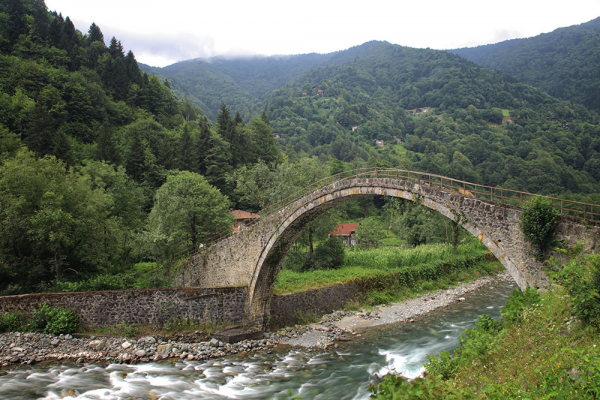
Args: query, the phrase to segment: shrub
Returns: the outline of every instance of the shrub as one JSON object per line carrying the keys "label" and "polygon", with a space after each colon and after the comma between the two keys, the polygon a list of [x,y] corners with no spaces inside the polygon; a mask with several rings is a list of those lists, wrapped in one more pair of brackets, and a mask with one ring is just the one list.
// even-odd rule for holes
{"label": "shrub", "polygon": [[57,335],[62,334],[72,333],[76,331],[78,327],[79,323],[79,319],[77,315],[71,310],[67,310],[59,308],[54,308],[51,318],[46,327],[44,331],[45,333]]}
{"label": "shrub", "polygon": [[305,271],[331,269],[339,268],[343,264],[345,255],[345,246],[341,240],[336,237],[332,236],[327,239],[327,240],[317,247],[313,255],[305,260],[302,266],[302,270]]}
{"label": "shrub", "polygon": [[0,319],[0,332],[11,332],[20,331],[24,330],[23,322],[24,318],[23,314],[18,311],[15,311],[4,314]]}
{"label": "shrub", "polygon": [[377,399],[438,399],[461,399],[474,397],[471,388],[464,389],[454,387],[443,380],[437,379],[435,377],[419,378],[409,381],[400,376],[390,375],[386,375],[383,381],[378,385],[371,385],[369,388],[371,394],[370,398]]}
{"label": "shrub", "polygon": [[339,238],[331,236],[315,250],[314,258],[318,269],[327,269],[338,268],[343,264],[345,256],[345,246]]}
{"label": "shrub", "polygon": [[509,326],[521,322],[523,319],[523,310],[538,302],[540,300],[540,296],[536,289],[533,289],[528,287],[524,293],[521,289],[517,287],[510,296],[505,306],[505,308],[502,312],[502,322],[504,326]]}
{"label": "shrub", "polygon": [[586,324],[600,328],[600,256],[596,255],[588,256],[572,260],[568,265],[564,266],[561,272],[556,275],[557,280],[564,285],[572,299],[574,304],[573,314]]}
{"label": "shrub", "polygon": [[134,280],[133,287],[138,288],[163,288],[169,286],[170,283],[168,278],[165,273],[164,268],[154,262],[142,262],[134,265],[133,272],[133,278]]}
{"label": "shrub", "polygon": [[27,326],[28,330],[36,332],[43,332],[48,324],[51,318],[52,311],[52,307],[44,303],[32,316]]}
{"label": "shrub", "polygon": [[542,259],[545,250],[547,246],[552,240],[554,236],[556,227],[558,223],[558,211],[552,205],[551,200],[536,196],[528,202],[524,204],[521,216],[520,228],[523,233],[532,243],[536,251],[538,259]]}
{"label": "shrub", "polygon": [[436,377],[447,380],[453,377],[455,371],[458,366],[458,359],[453,359],[448,351],[444,350],[440,354],[439,356],[427,354],[428,361],[430,362],[425,365],[428,372],[432,374]]}
{"label": "shrub", "polygon": [[476,327],[482,331],[491,334],[495,334],[501,331],[502,327],[500,322],[492,318],[488,314],[484,314],[480,317],[479,317],[476,323]]}
{"label": "shrub", "polygon": [[62,334],[72,333],[77,330],[79,323],[79,317],[71,310],[64,309],[60,307],[51,307],[45,304],[44,304],[34,314],[28,325],[29,330],[38,332],[42,332],[55,335]]}

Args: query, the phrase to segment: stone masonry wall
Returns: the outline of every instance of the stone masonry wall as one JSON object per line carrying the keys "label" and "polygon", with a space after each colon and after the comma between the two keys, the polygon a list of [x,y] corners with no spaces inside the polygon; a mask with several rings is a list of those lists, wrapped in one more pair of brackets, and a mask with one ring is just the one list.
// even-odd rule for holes
{"label": "stone masonry wall", "polygon": [[237,324],[244,322],[248,292],[246,287],[224,287],[222,288],[185,288],[121,290],[94,292],[64,293],[48,293],[6,296],[0,297],[0,314],[8,311],[20,310],[30,315],[43,304],[71,309],[77,313],[83,326],[87,328],[114,325],[121,323],[158,327],[174,318],[188,318],[200,323],[218,323],[225,322]]}
{"label": "stone masonry wall", "polygon": [[319,316],[341,309],[349,302],[353,300],[362,289],[361,285],[354,283],[339,285],[277,296],[273,296],[271,303],[269,330],[275,330],[285,326],[290,326],[296,323],[297,317],[301,314],[315,314]]}

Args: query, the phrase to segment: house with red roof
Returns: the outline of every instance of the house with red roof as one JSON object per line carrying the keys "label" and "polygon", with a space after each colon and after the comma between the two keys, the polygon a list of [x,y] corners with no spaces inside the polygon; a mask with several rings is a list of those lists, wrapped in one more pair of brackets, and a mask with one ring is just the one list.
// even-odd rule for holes
{"label": "house with red roof", "polygon": [[254,222],[258,219],[260,219],[260,215],[253,213],[241,210],[233,210],[229,211],[236,221],[236,224],[232,226],[233,232],[235,233],[252,226]]}
{"label": "house with red roof", "polygon": [[358,241],[354,236],[355,231],[360,223],[347,223],[343,224],[338,224],[334,230],[328,234],[331,236],[335,236],[340,238],[344,243],[348,247],[356,245]]}

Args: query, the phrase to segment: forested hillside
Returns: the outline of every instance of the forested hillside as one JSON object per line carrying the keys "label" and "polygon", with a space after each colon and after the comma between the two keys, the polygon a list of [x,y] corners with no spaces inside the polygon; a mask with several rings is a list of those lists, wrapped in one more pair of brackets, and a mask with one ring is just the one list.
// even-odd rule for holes
{"label": "forested hillside", "polygon": [[163,68],[159,68],[142,65],[142,69],[146,72],[160,76],[172,82],[173,89],[181,97],[188,97],[193,103],[201,107],[208,117],[214,120],[218,112],[220,105],[224,102],[246,117],[255,109],[257,103],[262,100],[273,90],[285,84],[292,79],[330,58],[331,54],[307,54],[303,55],[262,57],[236,57],[232,58],[218,57],[207,59],[198,59],[183,61]]}
{"label": "forested hillside", "polygon": [[[272,93],[264,103],[274,131],[280,134],[282,144],[296,151],[335,158],[358,166],[366,164],[409,168],[485,184],[541,193],[598,193],[598,173],[600,142],[597,114],[579,106],[572,106],[511,77],[476,65],[454,55],[438,51],[407,48],[383,42],[371,42],[339,53],[326,63],[317,67]],[[376,139],[384,140],[384,147],[373,147]]]}
{"label": "forested hillside", "polygon": [[600,17],[588,22],[580,25],[557,29],[553,32],[526,39],[516,39],[488,45],[451,50],[451,52],[483,66],[495,69],[511,75],[522,81],[543,89],[551,95],[578,103],[600,112]]}
{"label": "forested hillside", "polygon": [[[171,262],[181,252],[230,227],[229,208],[235,205],[231,175],[238,166],[260,162],[271,164],[282,158],[271,135],[268,122],[257,117],[245,124],[223,104],[217,125],[211,125],[200,109],[180,100],[156,77],[142,73],[132,52],[124,53],[123,45],[115,38],[106,41],[100,28],[93,23],[85,34],[76,30],[70,18],[48,11],[43,1],[10,0],[0,5],[0,97],[0,293],[16,293],[60,287],[61,282],[93,280],[96,289],[137,285],[164,285],[168,271],[147,271],[141,261]],[[138,283],[144,277],[151,277],[154,283]]]}
{"label": "forested hillside", "polygon": [[[321,178],[351,168],[378,166],[418,170],[486,184],[545,194],[555,194],[600,203],[600,131],[598,113],[558,99],[511,76],[487,69],[447,52],[408,48],[383,42],[371,42],[332,54],[226,60],[192,60],[159,70],[173,72],[174,79],[142,73],[135,58],[116,37],[108,40],[94,23],[85,34],[76,30],[70,18],[48,10],[42,0],[10,0],[0,3],[0,237],[0,294],[50,290],[78,290],[169,285],[182,255],[222,233],[231,233],[231,207],[255,212],[286,197]],[[369,217],[387,218],[408,245],[448,240],[449,229],[418,206],[379,198],[351,202],[331,210],[304,231],[285,266],[317,268],[316,254],[326,255],[333,247],[326,234],[338,223]],[[379,227],[371,219],[364,226]]]}

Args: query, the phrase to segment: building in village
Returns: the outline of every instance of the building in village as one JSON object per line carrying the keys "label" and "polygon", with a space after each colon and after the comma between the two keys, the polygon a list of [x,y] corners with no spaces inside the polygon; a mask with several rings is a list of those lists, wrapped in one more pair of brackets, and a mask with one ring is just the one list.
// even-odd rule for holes
{"label": "building in village", "polygon": [[356,229],[360,223],[347,223],[343,224],[338,224],[333,231],[329,233],[329,236],[335,236],[341,239],[347,247],[354,246],[358,244],[358,240],[354,236]]}
{"label": "building in village", "polygon": [[256,220],[260,219],[260,215],[253,213],[241,210],[232,210],[230,212],[237,222],[232,227],[234,233],[239,232],[244,229],[253,225]]}

